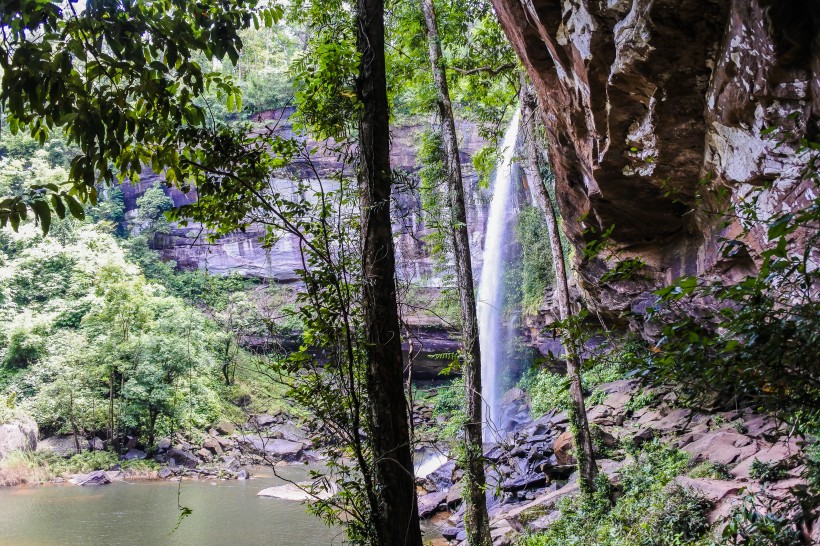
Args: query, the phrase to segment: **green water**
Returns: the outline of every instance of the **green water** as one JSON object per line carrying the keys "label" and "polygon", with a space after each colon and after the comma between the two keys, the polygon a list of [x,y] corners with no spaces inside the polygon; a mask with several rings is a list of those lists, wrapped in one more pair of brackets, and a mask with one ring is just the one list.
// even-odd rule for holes
{"label": "green water", "polygon": [[[284,483],[268,470],[247,481],[182,481],[180,504],[192,509],[192,514],[183,519],[175,532],[179,512],[177,501],[178,483],[165,481],[119,482],[95,488],[64,485],[0,488],[0,545],[28,546],[59,545],[229,545],[316,546],[342,543],[343,536],[338,529],[329,528],[307,513],[301,503],[255,496],[260,489]],[[292,480],[304,480],[307,474],[304,467],[277,467],[277,474]]]}

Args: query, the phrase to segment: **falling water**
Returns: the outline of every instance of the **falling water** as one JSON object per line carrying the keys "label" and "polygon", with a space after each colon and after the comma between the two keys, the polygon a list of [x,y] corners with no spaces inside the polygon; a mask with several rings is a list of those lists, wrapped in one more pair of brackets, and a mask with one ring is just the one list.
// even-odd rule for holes
{"label": "falling water", "polygon": [[486,230],[482,269],[477,307],[478,315],[481,357],[482,391],[485,415],[484,428],[484,441],[497,441],[495,421],[499,414],[498,378],[503,354],[503,339],[502,319],[504,296],[504,278],[505,268],[503,252],[507,238],[508,216],[513,188],[513,173],[512,169],[519,124],[519,113],[517,110],[505,134],[503,142],[503,154],[497,167]]}

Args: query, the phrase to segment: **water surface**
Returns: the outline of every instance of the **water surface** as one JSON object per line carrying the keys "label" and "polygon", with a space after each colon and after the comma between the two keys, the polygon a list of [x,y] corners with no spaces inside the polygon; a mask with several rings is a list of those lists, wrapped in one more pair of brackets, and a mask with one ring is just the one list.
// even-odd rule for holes
{"label": "water surface", "polygon": [[[0,546],[101,545],[222,545],[323,546],[342,543],[343,536],[338,529],[329,528],[308,513],[301,503],[255,496],[261,489],[286,483],[267,470],[258,470],[254,479],[246,481],[227,481],[207,480],[182,482],[179,503],[192,509],[192,514],[182,520],[175,532],[179,513],[177,501],[179,483],[162,481],[119,482],[99,487],[83,487],[68,485],[52,485],[10,488],[0,488]],[[277,474],[291,480],[305,480],[307,472],[306,467],[277,467]]]}

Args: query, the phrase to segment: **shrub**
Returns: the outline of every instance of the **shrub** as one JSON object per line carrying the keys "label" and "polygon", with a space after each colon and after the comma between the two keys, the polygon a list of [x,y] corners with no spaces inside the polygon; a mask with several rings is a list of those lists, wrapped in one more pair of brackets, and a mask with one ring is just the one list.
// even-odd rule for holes
{"label": "shrub", "polygon": [[709,501],[696,494],[670,482],[687,468],[689,460],[688,454],[653,441],[637,454],[635,462],[627,465],[620,472],[622,493],[612,505],[613,488],[604,475],[599,476],[597,491],[591,495],[565,499],[559,503],[561,517],[545,531],[524,536],[519,542],[520,546],[596,545],[601,546],[677,546],[683,544],[694,544],[707,538]]}
{"label": "shrub", "polygon": [[765,462],[755,458],[750,466],[749,473],[750,478],[763,482],[772,482],[777,481],[786,477],[787,470],[781,462]]}
{"label": "shrub", "polygon": [[46,350],[44,333],[41,327],[28,327],[24,325],[16,327],[12,330],[8,337],[6,352],[3,362],[3,367],[17,369],[24,368],[35,362],[43,356]]}

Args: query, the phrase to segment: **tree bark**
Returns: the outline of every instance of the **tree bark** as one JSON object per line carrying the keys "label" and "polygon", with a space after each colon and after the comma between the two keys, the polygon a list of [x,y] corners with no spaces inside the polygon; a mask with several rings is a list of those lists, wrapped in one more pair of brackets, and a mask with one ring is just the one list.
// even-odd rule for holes
{"label": "tree bark", "polygon": [[465,425],[465,496],[466,506],[464,518],[468,543],[472,546],[488,546],[492,544],[485,495],[486,482],[483,461],[482,436],[481,359],[474,287],[461,165],[455,124],[439,37],[435,8],[432,0],[421,0],[427,31],[429,55],[434,83],[438,93],[438,103],[445,156],[445,164],[450,210],[450,228],[452,237],[461,312],[463,355],[463,374],[465,385],[467,419]]}
{"label": "tree bark", "polygon": [[[535,186],[537,199],[546,221],[555,274],[555,289],[557,293],[560,319],[565,322],[571,316],[567,273],[558,228],[554,203],[541,176],[535,137],[535,96],[527,91],[526,80],[522,77],[521,95],[522,113],[522,121],[527,159],[527,174],[531,184]],[[594,481],[598,471],[594,456],[593,445],[586,413],[581,383],[581,364],[579,344],[570,328],[562,338],[565,354],[568,375],[571,381],[570,387],[573,409],[571,413],[576,455],[582,487],[589,492],[595,489]]]}
{"label": "tree bark", "polygon": [[374,472],[379,502],[373,515],[378,544],[388,546],[421,546],[422,542],[418,513],[409,431],[409,417],[403,389],[403,366],[395,278],[395,257],[390,214],[391,174],[389,152],[389,110],[387,94],[384,47],[384,0],[357,0],[357,49],[361,56],[357,92],[361,107],[359,122],[359,141],[360,159],[358,178],[362,222],[361,231],[364,321],[365,325],[368,405],[374,462]]}

